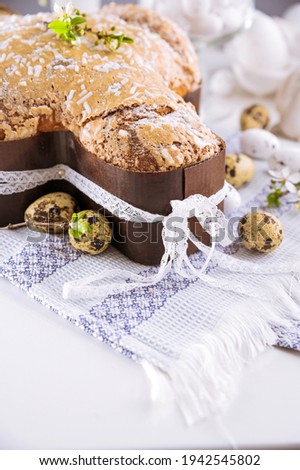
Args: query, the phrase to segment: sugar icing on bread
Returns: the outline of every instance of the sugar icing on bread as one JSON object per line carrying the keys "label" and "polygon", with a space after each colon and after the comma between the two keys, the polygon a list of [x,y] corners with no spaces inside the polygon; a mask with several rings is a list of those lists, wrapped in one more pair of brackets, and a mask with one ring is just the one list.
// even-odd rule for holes
{"label": "sugar icing on bread", "polygon": [[[169,69],[169,79],[168,84],[171,89],[183,96],[199,87],[201,80],[198,58],[192,45],[185,33],[174,23],[162,17],[154,11],[131,4],[121,4],[111,3],[102,8],[103,15],[114,14],[125,20],[127,23],[139,25],[144,28],[163,39],[168,46],[171,46],[172,54],[171,66]],[[165,77],[167,70],[164,70],[167,64],[158,60],[157,67],[163,66],[162,76]]]}
{"label": "sugar icing on bread", "polygon": [[[59,130],[69,130],[76,136],[84,147],[99,158],[122,168],[137,171],[165,171],[198,162],[220,152],[221,141],[202,124],[192,106],[185,103],[180,96],[194,88],[199,81],[194,53],[188,53],[190,46],[187,39],[176,27],[154,15],[154,26],[145,10],[131,6],[126,17],[123,10],[114,5],[87,17],[89,25],[99,30],[108,29],[112,26],[135,39],[133,46],[125,44],[117,51],[111,52],[101,43],[96,47],[88,38],[83,38],[80,45],[73,46],[59,39],[46,25],[53,19],[51,14],[40,14],[32,16],[12,16],[0,22],[0,140],[16,140],[31,137],[38,133]],[[172,36],[172,28],[174,28],[173,42],[167,39]],[[187,51],[186,55],[180,53],[183,49]]]}

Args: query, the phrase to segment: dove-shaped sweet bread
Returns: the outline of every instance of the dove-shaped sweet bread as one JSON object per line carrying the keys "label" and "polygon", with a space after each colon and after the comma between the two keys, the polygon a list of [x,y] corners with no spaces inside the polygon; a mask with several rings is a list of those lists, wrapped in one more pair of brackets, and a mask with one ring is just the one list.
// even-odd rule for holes
{"label": "dove-shaped sweet bread", "polygon": [[116,30],[134,38],[134,44],[124,44],[116,51],[109,51],[103,43],[96,45],[87,37],[83,37],[79,45],[73,45],[63,40],[47,26],[53,19],[53,14],[43,14],[7,17],[0,24],[0,140],[7,141],[29,138],[39,133],[60,130],[70,130],[85,149],[104,161],[124,169],[143,172],[161,172],[193,164],[209,158],[220,151],[221,141],[201,121],[194,108],[180,97],[199,86],[200,78],[197,57],[186,35],[174,24],[161,18],[155,13],[134,5],[124,8],[112,5],[86,17],[89,27],[99,30],[109,30],[113,25]]}

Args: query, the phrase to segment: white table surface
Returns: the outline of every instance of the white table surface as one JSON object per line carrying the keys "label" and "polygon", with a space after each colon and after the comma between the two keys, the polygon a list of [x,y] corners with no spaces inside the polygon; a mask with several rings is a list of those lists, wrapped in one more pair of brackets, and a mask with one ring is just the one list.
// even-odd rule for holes
{"label": "white table surface", "polygon": [[[26,294],[0,278],[0,359],[1,363],[0,386],[0,449],[130,449],[153,448],[157,449],[174,448],[231,448],[227,437],[213,419],[190,428],[186,426],[177,408],[163,409],[150,403],[148,385],[142,369],[139,365],[123,357],[33,301]],[[300,354],[275,348],[268,351],[245,370],[238,395],[233,401],[223,420],[227,430],[240,448],[273,447],[289,447],[300,448]]]}

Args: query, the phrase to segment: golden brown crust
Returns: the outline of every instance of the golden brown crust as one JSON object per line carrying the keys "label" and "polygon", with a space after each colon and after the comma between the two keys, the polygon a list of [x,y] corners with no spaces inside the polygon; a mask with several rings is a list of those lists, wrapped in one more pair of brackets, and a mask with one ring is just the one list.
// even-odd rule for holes
{"label": "golden brown crust", "polygon": [[[173,22],[153,11],[134,4],[123,4],[110,3],[102,8],[103,15],[114,14],[123,19],[130,24],[136,24],[158,35],[165,41],[166,45],[170,46],[173,52],[173,61],[171,66],[173,73],[169,85],[171,89],[177,92],[180,96],[184,96],[190,92],[196,90],[201,85],[201,77],[199,63],[197,55],[186,33]],[[161,73],[164,78],[165,61],[157,63],[157,67],[162,67]]]}
{"label": "golden brown crust", "polygon": [[96,46],[87,38],[83,38],[80,45],[73,46],[57,37],[48,27],[48,22],[52,20],[52,14],[39,14],[34,16],[12,17],[0,23],[0,43],[3,47],[0,53],[0,140],[15,140],[33,136],[40,132],[64,129],[71,131],[87,149],[98,157],[117,166],[138,171],[164,171],[194,163],[209,158],[220,150],[220,140],[202,124],[192,106],[187,104],[169,88],[171,73],[166,78],[165,83],[155,67],[163,58],[167,64],[172,64],[173,52],[163,39],[138,25],[126,23],[123,19],[100,12],[87,18],[90,25],[100,30],[108,29],[114,24],[118,30],[136,39],[133,45],[124,44],[117,52],[109,52],[103,44]]}

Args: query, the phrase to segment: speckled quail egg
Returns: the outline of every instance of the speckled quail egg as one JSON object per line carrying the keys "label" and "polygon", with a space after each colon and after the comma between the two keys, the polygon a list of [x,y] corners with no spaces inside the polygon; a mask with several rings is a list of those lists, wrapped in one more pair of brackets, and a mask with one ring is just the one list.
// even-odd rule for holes
{"label": "speckled quail egg", "polygon": [[243,244],[246,249],[264,253],[268,253],[277,249],[280,245],[283,239],[283,228],[281,223],[277,217],[270,213],[262,211],[254,211],[245,215],[240,221],[238,225],[238,233]]}
{"label": "speckled quail egg", "polygon": [[242,112],[240,122],[242,131],[243,130],[255,128],[265,129],[268,125],[270,118],[268,109],[261,105],[256,104],[247,108]]}
{"label": "speckled quail egg", "polygon": [[232,153],[225,156],[225,177],[226,181],[234,187],[239,188],[252,179],[255,173],[255,167],[254,163],[251,158],[241,153]]}
{"label": "speckled quail egg", "polygon": [[242,132],[240,138],[240,144],[241,152],[251,157],[259,159],[267,159],[271,157],[277,153],[280,146],[279,140],[276,136],[269,132],[263,129],[257,129],[248,129]]}
{"label": "speckled quail egg", "polygon": [[90,210],[86,210],[78,213],[74,213],[70,224],[69,233],[70,241],[74,248],[80,251],[93,255],[99,254],[105,251],[108,247],[111,241],[112,233],[110,225],[107,219],[97,211]]}
{"label": "speckled quail egg", "polygon": [[50,233],[61,233],[65,230],[69,223],[72,215],[78,208],[76,200],[69,194],[62,192],[53,192],[55,193],[50,193],[41,197],[32,203],[25,211],[24,218],[27,225],[43,232]]}

